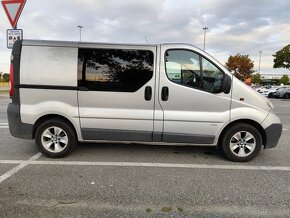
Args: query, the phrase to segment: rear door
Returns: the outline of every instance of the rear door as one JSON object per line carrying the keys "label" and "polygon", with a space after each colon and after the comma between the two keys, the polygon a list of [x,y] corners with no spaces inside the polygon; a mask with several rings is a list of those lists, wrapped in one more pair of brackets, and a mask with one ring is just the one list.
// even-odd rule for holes
{"label": "rear door", "polygon": [[80,89],[78,93],[79,109],[79,114],[83,140],[102,140],[125,141],[152,141],[153,127],[153,116],[155,89],[155,63],[156,47],[152,46],[125,46],[95,45],[93,46],[84,44],[79,47],[78,64],[78,85]]}
{"label": "rear door", "polygon": [[162,45],[161,54],[160,81],[160,91],[158,97],[163,113],[164,118],[163,127],[163,134],[162,139],[164,142],[177,143],[212,144],[216,143],[216,137],[224,125],[229,122],[230,114],[231,93],[225,94],[220,92],[222,80],[224,76],[224,72],[208,58],[195,51],[190,46],[187,48],[173,47],[170,45]]}

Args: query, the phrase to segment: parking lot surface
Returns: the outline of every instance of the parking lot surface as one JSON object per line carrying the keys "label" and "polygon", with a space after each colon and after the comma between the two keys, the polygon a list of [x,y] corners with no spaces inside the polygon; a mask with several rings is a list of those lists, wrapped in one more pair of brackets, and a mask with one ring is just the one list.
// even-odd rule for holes
{"label": "parking lot surface", "polygon": [[262,151],[260,155],[252,161],[247,163],[235,163],[228,161],[216,148],[192,147],[175,147],[134,144],[79,144],[70,156],[60,159],[49,159],[40,154],[33,141],[17,139],[11,136],[8,129],[6,110],[9,99],[5,93],[0,93],[0,217],[135,217],[187,217],[191,216],[216,217],[290,217],[290,100],[272,99],[276,113],[280,118],[283,124],[283,132],[279,144],[276,148]]}

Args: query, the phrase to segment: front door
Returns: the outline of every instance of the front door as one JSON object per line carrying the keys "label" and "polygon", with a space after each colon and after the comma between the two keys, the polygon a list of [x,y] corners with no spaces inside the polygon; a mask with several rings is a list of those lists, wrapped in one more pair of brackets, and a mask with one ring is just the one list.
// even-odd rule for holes
{"label": "front door", "polygon": [[229,121],[230,113],[231,93],[227,94],[220,92],[224,73],[221,69],[208,58],[196,52],[190,47],[187,49],[177,47],[173,49],[167,45],[163,45],[161,51],[160,84],[160,90],[158,94],[160,103],[163,113],[164,120],[163,125],[163,134],[162,138],[163,142],[180,143],[207,144],[214,144],[216,141],[216,136],[224,125]]}
{"label": "front door", "polygon": [[155,89],[155,63],[156,47],[134,46],[111,46],[99,45],[97,46],[83,45],[79,48],[78,63],[78,85],[80,89],[78,93],[80,123],[83,140],[101,140],[124,141],[152,141],[153,129],[153,116]]}

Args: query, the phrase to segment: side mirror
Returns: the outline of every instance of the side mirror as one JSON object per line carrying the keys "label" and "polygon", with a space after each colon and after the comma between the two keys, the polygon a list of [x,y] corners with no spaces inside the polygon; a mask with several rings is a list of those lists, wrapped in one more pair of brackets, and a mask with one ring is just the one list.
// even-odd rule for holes
{"label": "side mirror", "polygon": [[222,83],[221,88],[221,92],[225,92],[223,93],[228,94],[230,92],[231,88],[231,83],[232,81],[230,76],[226,74],[225,73]]}

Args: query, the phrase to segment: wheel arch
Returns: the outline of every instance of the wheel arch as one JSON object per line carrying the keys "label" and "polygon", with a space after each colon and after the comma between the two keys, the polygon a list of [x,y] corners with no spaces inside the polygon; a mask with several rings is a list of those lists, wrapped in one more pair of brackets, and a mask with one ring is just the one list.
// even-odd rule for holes
{"label": "wheel arch", "polygon": [[48,120],[53,119],[58,119],[62,120],[68,124],[70,125],[74,132],[77,138],[79,138],[78,135],[77,129],[76,128],[72,121],[65,117],[61,115],[57,114],[46,114],[48,115],[44,115],[37,119],[33,126],[32,137],[35,138],[36,131],[37,129],[41,124],[42,123]]}
{"label": "wheel arch", "polygon": [[262,145],[265,146],[267,142],[266,132],[265,131],[263,127],[257,122],[253,120],[247,119],[240,119],[229,123],[224,127],[219,136],[218,141],[218,146],[220,146],[220,143],[224,135],[227,131],[232,126],[238,123],[245,123],[253,126],[260,132],[262,139]]}

